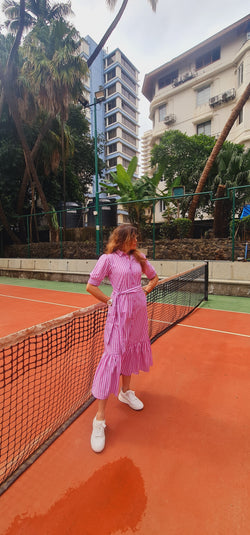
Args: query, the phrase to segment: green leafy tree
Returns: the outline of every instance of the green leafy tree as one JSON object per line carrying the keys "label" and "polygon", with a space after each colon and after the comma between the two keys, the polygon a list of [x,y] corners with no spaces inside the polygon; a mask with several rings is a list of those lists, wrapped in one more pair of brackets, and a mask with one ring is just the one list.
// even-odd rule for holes
{"label": "green leafy tree", "polygon": [[[118,164],[116,173],[110,173],[111,175],[113,184],[109,185],[105,183],[100,183],[104,192],[118,196],[120,201],[127,209],[131,223],[137,226],[139,235],[141,235],[141,230],[143,226],[147,221],[151,222],[153,205],[152,198],[162,195],[156,191],[162,175],[161,169],[154,173],[153,177],[144,176],[138,179],[134,178],[134,174],[138,163],[137,157],[133,157],[129,165],[127,170],[120,164]],[[145,208],[150,208],[150,216],[145,216]]]}
{"label": "green leafy tree", "polygon": [[[185,187],[185,192],[190,193],[195,190],[200,174],[211,151],[215,143],[215,139],[211,137],[203,135],[199,135],[189,136],[177,130],[169,130],[164,133],[159,144],[154,146],[152,150],[152,157],[151,161],[153,166],[157,165],[161,166],[165,182],[165,187],[164,194],[170,196],[173,188],[181,185]],[[182,217],[186,216],[191,199],[191,197],[186,197],[178,200],[178,206]],[[208,202],[208,197],[201,199],[201,206]],[[211,176],[216,175],[216,167],[211,172]],[[177,201],[170,201],[175,205]]]}

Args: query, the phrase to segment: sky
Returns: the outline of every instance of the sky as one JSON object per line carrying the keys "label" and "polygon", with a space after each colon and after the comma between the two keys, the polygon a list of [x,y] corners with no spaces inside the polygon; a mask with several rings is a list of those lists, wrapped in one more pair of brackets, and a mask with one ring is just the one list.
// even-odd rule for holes
{"label": "sky", "polygon": [[[125,11],[120,21],[105,45],[109,52],[119,47],[139,71],[140,92],[145,74],[150,72],[218,32],[249,14],[250,10],[250,0],[158,0],[156,13],[153,12],[148,0],[129,0]],[[97,43],[101,39],[122,4],[122,0],[117,0],[116,8],[111,11],[105,0],[71,0],[72,8],[76,15],[71,20],[83,38],[89,34]],[[140,115],[140,138],[144,131],[151,129],[151,122],[148,117],[149,113],[149,101],[139,92],[140,103],[139,107]]]}

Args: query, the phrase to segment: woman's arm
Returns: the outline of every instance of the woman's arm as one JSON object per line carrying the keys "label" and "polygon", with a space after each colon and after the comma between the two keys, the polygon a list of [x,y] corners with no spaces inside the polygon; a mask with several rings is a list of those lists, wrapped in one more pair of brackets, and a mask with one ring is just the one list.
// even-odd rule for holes
{"label": "woman's arm", "polygon": [[92,295],[100,301],[105,303],[106,304],[110,301],[110,297],[106,295],[100,290],[98,286],[94,286],[94,285],[88,283],[86,287],[86,290]]}
{"label": "woman's arm", "polygon": [[156,276],[152,278],[147,285],[143,287],[144,293],[145,291],[146,295],[152,291],[153,289],[157,284],[159,279],[157,275],[154,275]]}

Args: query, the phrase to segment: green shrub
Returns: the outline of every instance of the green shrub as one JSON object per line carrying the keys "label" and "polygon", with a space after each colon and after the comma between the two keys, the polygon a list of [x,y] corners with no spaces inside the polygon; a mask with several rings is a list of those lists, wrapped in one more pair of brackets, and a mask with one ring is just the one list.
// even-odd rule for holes
{"label": "green shrub", "polygon": [[160,233],[163,238],[166,238],[172,240],[177,238],[182,239],[188,236],[192,226],[192,221],[186,218],[176,218],[178,219],[174,219],[169,222],[165,222],[161,225],[161,229]]}
{"label": "green shrub", "polygon": [[162,223],[160,231],[160,237],[172,240],[177,238],[177,228],[174,220],[171,220],[171,221],[167,223],[167,222]]}
{"label": "green shrub", "polygon": [[175,221],[175,222],[177,229],[177,236],[182,239],[187,237],[189,234],[192,226],[192,222],[190,219],[186,218],[177,218]]}

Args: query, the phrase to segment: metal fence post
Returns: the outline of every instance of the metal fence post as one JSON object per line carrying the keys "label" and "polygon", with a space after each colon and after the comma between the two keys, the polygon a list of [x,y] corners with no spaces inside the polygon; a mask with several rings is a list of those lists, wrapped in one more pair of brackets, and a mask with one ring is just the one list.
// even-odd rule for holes
{"label": "metal fence post", "polygon": [[27,234],[28,250],[28,255],[29,259],[31,257],[30,244],[30,239],[29,224],[29,217],[27,214]]}
{"label": "metal fence post", "polygon": [[[59,215],[59,227],[60,243],[60,257],[62,260],[63,256],[63,247],[62,240],[63,242],[62,229],[62,213],[60,210]],[[65,227],[66,229],[66,226]]]}
{"label": "metal fence post", "polygon": [[155,260],[155,200],[153,200],[153,260]]}
{"label": "metal fence post", "polygon": [[232,229],[232,262],[234,262],[235,244],[235,190],[233,187],[233,212]]}

